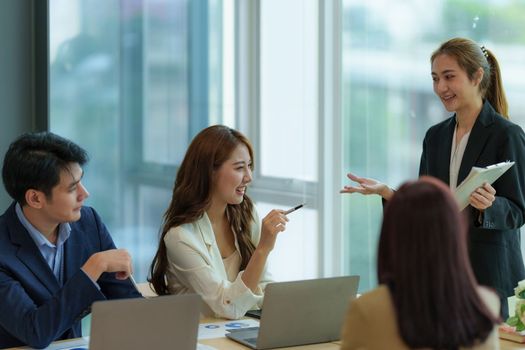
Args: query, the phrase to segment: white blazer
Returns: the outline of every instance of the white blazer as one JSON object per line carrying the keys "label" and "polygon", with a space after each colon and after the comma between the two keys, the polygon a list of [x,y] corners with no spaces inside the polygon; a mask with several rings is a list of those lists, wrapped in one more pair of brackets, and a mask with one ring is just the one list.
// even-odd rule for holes
{"label": "white blazer", "polygon": [[[221,255],[217,245],[210,221],[206,213],[198,221],[171,228],[164,237],[167,250],[168,266],[167,279],[169,291],[173,294],[196,293],[201,295],[207,306],[203,312],[204,317],[222,317],[232,319],[242,318],[249,309],[261,308],[264,288],[271,278],[265,266],[256,294],[252,292],[244,283],[241,278],[243,271],[239,272],[235,281],[229,282]],[[255,220],[252,224],[251,239],[256,247],[259,241],[261,228],[258,216],[254,207],[254,216]],[[235,237],[235,248],[239,251],[237,237]]]}

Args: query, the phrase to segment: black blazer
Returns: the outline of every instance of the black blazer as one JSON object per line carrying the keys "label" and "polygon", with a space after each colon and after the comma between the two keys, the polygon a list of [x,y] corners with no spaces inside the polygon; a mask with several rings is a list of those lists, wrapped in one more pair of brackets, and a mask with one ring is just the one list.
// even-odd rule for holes
{"label": "black blazer", "polygon": [[[525,278],[525,271],[520,246],[520,227],[525,223],[525,135],[521,127],[505,119],[494,110],[490,103],[486,101],[471,131],[458,174],[458,186],[474,166],[482,167],[509,160],[516,163],[492,185],[496,191],[496,198],[492,206],[485,210],[482,217],[482,222],[477,222],[480,212],[469,205],[465,210],[469,216],[469,251],[470,259],[476,278],[480,284],[492,287],[498,292],[502,301],[502,315],[507,316],[507,306],[506,297],[513,295],[513,290],[519,281]],[[449,175],[452,140],[456,123],[454,116],[430,128],[427,132],[424,140],[420,166],[420,175],[431,175],[449,184]]]}
{"label": "black blazer", "polygon": [[116,248],[105,226],[96,212],[92,208],[86,207],[81,208],[81,219],[71,224],[71,233],[64,246],[64,285],[60,285],[26,229],[22,226],[15,212],[14,202],[0,218],[0,348],[24,345],[40,348],[45,347],[54,340],[81,337],[81,318],[90,312],[91,303],[98,300],[124,298],[141,297],[129,280],[118,280],[111,273],[104,273],[97,282],[98,288],[80,268],[93,253]]}

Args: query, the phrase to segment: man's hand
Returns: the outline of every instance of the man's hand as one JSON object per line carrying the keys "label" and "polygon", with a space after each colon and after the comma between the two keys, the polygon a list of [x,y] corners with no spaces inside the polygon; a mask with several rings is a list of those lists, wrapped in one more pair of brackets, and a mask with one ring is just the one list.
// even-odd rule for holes
{"label": "man's hand", "polygon": [[113,249],[96,253],[91,256],[82,267],[82,269],[93,281],[97,281],[102,273],[107,272],[116,272],[116,278],[122,280],[127,279],[132,273],[132,262],[131,257],[126,249]]}

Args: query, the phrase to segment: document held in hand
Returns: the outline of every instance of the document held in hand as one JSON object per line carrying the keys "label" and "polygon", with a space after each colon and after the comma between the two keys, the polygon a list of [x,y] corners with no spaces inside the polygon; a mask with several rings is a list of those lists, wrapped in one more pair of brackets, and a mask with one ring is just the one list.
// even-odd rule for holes
{"label": "document held in hand", "polygon": [[454,194],[461,211],[469,204],[469,198],[472,192],[485,183],[491,184],[495,181],[512,166],[513,166],[515,162],[507,161],[485,167],[473,167],[468,175],[456,189]]}

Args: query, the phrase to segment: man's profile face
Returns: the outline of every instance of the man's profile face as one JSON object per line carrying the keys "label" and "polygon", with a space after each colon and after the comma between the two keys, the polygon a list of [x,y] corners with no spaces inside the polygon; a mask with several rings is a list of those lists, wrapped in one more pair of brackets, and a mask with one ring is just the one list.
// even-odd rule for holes
{"label": "man's profile face", "polygon": [[63,169],[60,174],[60,181],[52,190],[50,197],[45,199],[42,208],[42,213],[46,216],[48,220],[56,223],[73,222],[79,220],[81,216],[81,208],[85,199],[90,195],[81,182],[83,171],[78,163],[70,163],[67,169]]}

